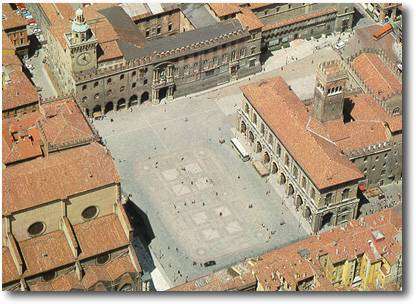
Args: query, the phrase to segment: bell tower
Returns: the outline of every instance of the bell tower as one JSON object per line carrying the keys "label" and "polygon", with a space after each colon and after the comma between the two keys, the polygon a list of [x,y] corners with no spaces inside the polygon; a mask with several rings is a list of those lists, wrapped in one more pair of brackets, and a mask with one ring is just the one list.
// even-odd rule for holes
{"label": "bell tower", "polygon": [[66,36],[68,43],[71,56],[72,70],[76,73],[88,70],[97,67],[97,41],[85,19],[82,8],[78,8],[75,13],[75,17],[72,21],[71,27],[71,31],[68,35],[67,33]]}
{"label": "bell tower", "polygon": [[348,78],[347,73],[343,70],[338,62],[334,61],[326,62],[319,65],[317,72],[315,89],[313,110],[315,118],[322,122],[339,119],[343,119],[344,95],[344,91]]}

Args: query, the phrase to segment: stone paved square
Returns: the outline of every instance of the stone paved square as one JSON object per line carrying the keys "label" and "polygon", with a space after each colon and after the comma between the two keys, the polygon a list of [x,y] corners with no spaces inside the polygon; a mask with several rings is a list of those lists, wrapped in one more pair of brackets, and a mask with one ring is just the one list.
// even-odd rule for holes
{"label": "stone paved square", "polygon": [[[241,93],[238,88],[248,82],[244,81],[223,88],[176,99],[171,103],[160,105],[143,104],[131,111],[110,112],[103,120],[95,121],[94,125],[113,155],[121,177],[122,190],[147,216],[154,236],[149,246],[165,279],[173,286],[184,282],[187,275],[189,279],[202,276],[252,256],[257,256],[266,251],[286,245],[305,237],[308,233],[284,204],[275,178],[270,178],[268,182],[258,175],[250,162],[242,162],[230,144],[230,139],[235,136],[236,112],[241,101]],[[271,71],[252,78],[259,80],[281,74],[304,99],[313,93],[312,88],[304,85],[314,72],[317,65],[325,59],[335,58],[333,50],[323,49],[318,53],[308,56],[290,65],[282,71]],[[216,261],[214,266],[204,267],[206,261]],[[224,144],[219,143],[220,138],[226,139]],[[183,276],[178,278],[178,269]],[[276,232],[270,236],[270,231]]]}

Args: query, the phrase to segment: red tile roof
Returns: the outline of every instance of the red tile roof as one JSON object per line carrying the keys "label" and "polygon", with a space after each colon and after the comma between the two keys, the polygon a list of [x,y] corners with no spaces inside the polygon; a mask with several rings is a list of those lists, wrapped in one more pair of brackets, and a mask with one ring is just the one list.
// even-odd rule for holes
{"label": "red tile roof", "polygon": [[27,269],[24,276],[29,276],[48,271],[64,265],[70,264],[74,261],[74,257],[65,236],[63,231],[55,231],[38,237],[19,242],[19,246]]}
{"label": "red tile roof", "polygon": [[256,15],[250,10],[246,8],[242,8],[240,13],[237,14],[236,17],[244,27],[247,27],[249,31],[255,30],[257,29],[261,29],[264,25]]}
{"label": "red tile roof", "polygon": [[84,274],[83,279],[79,280],[74,270],[61,275],[49,282],[39,281],[29,287],[31,291],[62,291],[83,290],[87,290],[91,288],[94,290],[93,286],[100,282],[112,282],[124,274],[130,272],[134,273],[135,271],[130,258],[127,254],[117,257],[103,265],[91,265],[84,268]]}
{"label": "red tile roof", "polygon": [[353,120],[345,124],[342,119],[333,120],[323,123],[313,120],[311,121],[310,128],[315,132],[329,139],[336,144],[339,149],[345,153],[354,150],[376,144],[385,142],[389,140],[389,136],[385,124],[391,122],[394,132],[401,129],[401,116],[394,118],[390,117],[385,111],[370,95],[364,94],[360,94],[355,96],[350,97],[352,110],[350,114]]}
{"label": "red tile roof", "polygon": [[89,124],[76,103],[73,99],[64,99],[59,101],[43,104],[41,110],[43,114],[42,118],[38,121],[38,126],[42,133],[46,142],[51,148],[64,146],[66,145],[92,141],[94,138],[93,132]]}
{"label": "red tile roof", "polygon": [[328,9],[319,10],[319,11],[307,14],[301,15],[297,17],[287,19],[274,23],[267,24],[263,27],[263,31],[265,31],[275,29],[293,24],[302,22],[322,16],[335,13],[337,12],[337,8],[326,8]]}
{"label": "red tile roof", "polygon": [[9,249],[5,246],[3,246],[2,249],[2,284],[5,284],[11,282],[16,281],[20,279],[20,276],[16,267]]}
{"label": "red tile roof", "polygon": [[3,82],[2,89],[3,87],[2,98],[2,111],[6,111],[25,106],[37,103],[39,99],[39,97],[36,89],[32,82],[30,81],[21,69],[22,68],[17,66],[17,62],[14,60],[17,67],[8,71],[8,75],[10,80],[9,82]]}
{"label": "red tile roof", "polygon": [[109,251],[109,249],[122,247],[128,245],[129,241],[124,231],[118,218],[115,214],[108,215],[99,217],[91,221],[87,221],[80,224],[74,225],[74,232],[80,246],[81,250],[80,258],[85,258]]}
{"label": "red tile roof", "polygon": [[2,6],[2,13],[5,18],[2,21],[3,30],[12,30],[19,27],[26,27],[27,23],[25,19],[25,18],[20,15],[17,14],[16,11],[12,10],[11,5],[10,3],[3,3]]}
{"label": "red tile roof", "polygon": [[48,156],[43,158],[38,158],[28,162],[25,162],[3,169],[3,214],[8,214],[60,199],[86,191],[95,189],[99,187],[119,182],[119,177],[111,157],[103,146],[97,143],[90,144],[53,153]]}
{"label": "red tile roof", "polygon": [[240,8],[238,4],[234,3],[208,3],[209,6],[218,17],[223,17],[234,14],[238,13],[240,10]]}
{"label": "red tile roof", "polygon": [[241,90],[252,106],[282,143],[296,161],[305,171],[318,189],[323,189],[335,185],[347,182],[362,179],[363,175],[356,166],[343,156],[335,145],[328,142],[315,135],[307,129],[310,115],[304,105],[280,76],[269,80],[243,86]]}
{"label": "red tile roof", "polygon": [[362,53],[354,59],[352,65],[358,75],[367,86],[371,92],[383,100],[394,95],[401,94],[402,90],[402,84],[398,79],[389,69],[383,62],[380,57],[376,54],[370,53]]}
{"label": "red tile roof", "polygon": [[43,154],[41,148],[42,142],[39,130],[35,126],[36,122],[40,116],[40,112],[32,112],[23,116],[23,118],[10,117],[9,119],[4,119],[2,123],[2,141],[3,145],[2,149],[3,163],[7,165],[19,161],[26,160],[40,156]]}

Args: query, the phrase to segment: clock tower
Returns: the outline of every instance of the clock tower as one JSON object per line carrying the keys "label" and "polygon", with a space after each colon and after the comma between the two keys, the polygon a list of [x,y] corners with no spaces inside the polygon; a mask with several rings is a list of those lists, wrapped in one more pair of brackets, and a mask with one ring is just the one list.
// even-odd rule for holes
{"label": "clock tower", "polygon": [[75,73],[86,71],[93,68],[97,68],[97,41],[95,37],[85,19],[81,8],[78,8],[75,13],[75,17],[72,22],[71,28],[71,32],[66,35],[69,47],[70,54],[71,58],[72,70]]}

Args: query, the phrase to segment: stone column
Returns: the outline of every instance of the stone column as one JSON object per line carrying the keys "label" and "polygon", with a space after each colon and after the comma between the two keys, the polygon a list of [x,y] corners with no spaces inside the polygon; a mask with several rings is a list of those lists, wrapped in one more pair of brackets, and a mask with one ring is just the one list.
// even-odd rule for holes
{"label": "stone column", "polygon": [[159,104],[159,90],[157,89],[152,89],[151,102],[154,104]]}
{"label": "stone column", "polygon": [[173,85],[172,85],[168,87],[167,94],[167,99],[170,101],[174,100],[173,99]]}

